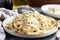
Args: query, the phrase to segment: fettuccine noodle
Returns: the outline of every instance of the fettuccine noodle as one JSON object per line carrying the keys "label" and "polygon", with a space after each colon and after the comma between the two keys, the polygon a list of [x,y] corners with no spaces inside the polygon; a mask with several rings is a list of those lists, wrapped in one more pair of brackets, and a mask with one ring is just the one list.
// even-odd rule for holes
{"label": "fettuccine noodle", "polygon": [[50,30],[57,25],[57,24],[56,20],[50,17],[46,16],[43,15],[37,12],[28,11],[26,12],[21,13],[17,15],[16,15],[12,21],[13,21],[12,24],[7,23],[6,26],[6,28],[16,32],[16,33],[23,34],[28,34],[26,35],[33,34],[44,34],[47,29],[49,31]]}

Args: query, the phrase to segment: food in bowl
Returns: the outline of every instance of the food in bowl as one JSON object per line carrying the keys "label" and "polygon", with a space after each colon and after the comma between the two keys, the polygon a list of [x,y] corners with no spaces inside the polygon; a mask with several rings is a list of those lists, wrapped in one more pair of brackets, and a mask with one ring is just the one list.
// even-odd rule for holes
{"label": "food in bowl", "polygon": [[45,14],[55,18],[60,18],[60,5],[58,4],[46,4],[48,5],[43,5],[41,8],[42,12]]}
{"label": "food in bowl", "polygon": [[36,11],[25,11],[27,12],[23,12],[19,14],[14,16],[12,22],[13,23],[7,23],[5,27],[8,29],[20,34],[33,35],[40,34],[44,34],[45,32],[50,30],[54,28],[55,26],[56,28],[57,23],[55,19],[51,18],[52,17],[45,16]]}
{"label": "food in bowl", "polygon": [[50,7],[49,6],[48,11],[55,14],[59,14],[60,12],[60,7]]}

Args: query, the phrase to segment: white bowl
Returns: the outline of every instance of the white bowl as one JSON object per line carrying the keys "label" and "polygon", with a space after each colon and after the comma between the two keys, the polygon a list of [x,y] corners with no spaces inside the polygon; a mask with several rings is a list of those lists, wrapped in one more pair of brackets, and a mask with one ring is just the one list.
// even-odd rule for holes
{"label": "white bowl", "polygon": [[56,18],[60,18],[60,13],[55,14],[50,12],[51,11],[46,11],[50,8],[52,8],[57,7],[55,8],[59,7],[60,9],[60,5],[58,4],[46,4],[48,5],[43,5],[41,8],[42,12],[48,15]]}
{"label": "white bowl", "polygon": [[51,30],[50,30],[44,34],[40,35],[42,34],[38,35],[25,35],[16,33],[11,30],[10,30],[5,27],[7,23],[12,23],[12,20],[14,16],[13,16],[11,17],[10,17],[4,20],[3,23],[3,27],[7,33],[8,33],[15,36],[19,37],[30,38],[36,38],[45,37],[54,33],[58,30],[58,27],[55,27]]}

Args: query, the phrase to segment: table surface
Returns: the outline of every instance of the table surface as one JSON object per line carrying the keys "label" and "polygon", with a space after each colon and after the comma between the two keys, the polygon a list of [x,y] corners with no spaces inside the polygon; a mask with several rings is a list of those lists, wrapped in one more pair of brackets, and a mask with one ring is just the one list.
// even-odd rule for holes
{"label": "table surface", "polygon": [[[49,36],[41,38],[26,38],[16,37],[12,35],[11,35],[6,32],[6,39],[4,40],[29,40],[27,39],[32,40],[58,40],[58,38],[56,38],[56,33],[53,34]],[[35,7],[36,10],[40,12],[41,12],[40,7],[39,8]]]}

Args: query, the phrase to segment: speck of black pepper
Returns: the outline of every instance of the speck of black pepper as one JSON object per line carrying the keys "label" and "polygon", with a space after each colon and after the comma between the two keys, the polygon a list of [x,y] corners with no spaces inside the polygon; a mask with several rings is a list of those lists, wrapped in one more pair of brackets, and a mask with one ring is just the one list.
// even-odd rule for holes
{"label": "speck of black pepper", "polygon": [[14,32],[19,33],[17,31]]}
{"label": "speck of black pepper", "polygon": [[19,31],[19,29],[16,30]]}
{"label": "speck of black pepper", "polygon": [[31,12],[30,11],[30,13],[31,13]]}
{"label": "speck of black pepper", "polygon": [[20,25],[16,26],[19,27],[20,27]]}
{"label": "speck of black pepper", "polygon": [[32,16],[35,17],[35,15]]}
{"label": "speck of black pepper", "polygon": [[19,21],[21,21],[20,19]]}
{"label": "speck of black pepper", "polygon": [[42,30],[41,27],[40,30]]}
{"label": "speck of black pepper", "polygon": [[36,32],[36,30],[33,31]]}
{"label": "speck of black pepper", "polygon": [[28,20],[27,18],[26,20]]}
{"label": "speck of black pepper", "polygon": [[43,25],[42,22],[41,25]]}

